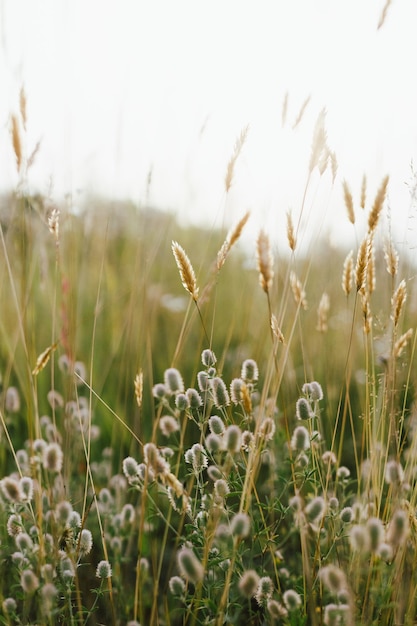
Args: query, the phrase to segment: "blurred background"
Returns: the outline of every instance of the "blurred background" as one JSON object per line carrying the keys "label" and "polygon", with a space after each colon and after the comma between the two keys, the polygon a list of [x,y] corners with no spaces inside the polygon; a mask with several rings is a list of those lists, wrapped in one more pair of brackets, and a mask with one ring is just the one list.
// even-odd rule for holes
{"label": "blurred background", "polygon": [[[19,92],[23,85],[27,100],[26,152],[29,156],[40,141],[27,181],[31,191],[56,200],[65,196],[75,210],[93,195],[171,211],[187,225],[228,226],[248,208],[252,211],[251,227],[253,233],[263,224],[278,240],[285,232],[286,212],[291,209],[297,219],[306,183],[314,126],[321,109],[326,108],[327,143],[337,157],[338,169],[334,184],[330,171],[311,180],[306,206],[310,214],[309,226],[344,242],[349,237],[341,183],[346,178],[358,205],[362,178],[366,174],[370,202],[385,174],[390,174],[389,203],[396,242],[409,241],[412,248],[410,200],[410,188],[415,182],[411,166],[417,152],[417,90],[415,86],[415,28],[417,12],[416,1],[306,0],[218,1],[161,1],[1,0],[0,69],[1,84],[0,131],[0,190],[15,189],[18,180],[10,139],[10,115],[19,110]],[[225,194],[224,177],[236,138],[247,125],[249,129],[229,193]]]}

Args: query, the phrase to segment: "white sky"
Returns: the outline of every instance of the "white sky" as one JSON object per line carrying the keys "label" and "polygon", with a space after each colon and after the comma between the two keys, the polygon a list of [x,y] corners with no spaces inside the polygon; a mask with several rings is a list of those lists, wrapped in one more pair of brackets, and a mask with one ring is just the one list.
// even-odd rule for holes
{"label": "white sky", "polygon": [[[364,171],[369,179],[369,203],[385,173],[390,174],[389,200],[394,222],[400,224],[398,238],[405,236],[410,201],[406,182],[411,180],[410,162],[417,161],[417,122],[416,41],[417,0],[393,0],[381,30],[376,28],[385,0],[5,0],[0,1],[0,85],[0,188],[6,188],[17,183],[9,136],[9,115],[18,109],[18,93],[23,82],[28,100],[28,153],[40,138],[41,147],[29,176],[29,186],[57,197],[68,192],[83,198],[90,192],[128,198],[144,205],[147,198],[147,175],[153,168],[149,199],[154,206],[173,209],[186,219],[230,224],[247,209],[252,209],[254,223],[279,234],[284,228],[286,211],[291,207],[296,220],[301,204],[315,120],[321,108],[326,107],[328,144],[336,153],[339,165],[338,176],[332,191],[330,174],[313,178],[307,204],[316,223],[337,222],[347,232],[350,226],[345,215],[341,183],[345,177],[357,199]],[[236,168],[234,186],[226,199],[224,192],[224,174],[236,138],[247,123],[250,131]],[[301,105],[309,95],[310,101],[299,127],[291,129]],[[289,92],[287,125],[280,125],[284,93]]]}

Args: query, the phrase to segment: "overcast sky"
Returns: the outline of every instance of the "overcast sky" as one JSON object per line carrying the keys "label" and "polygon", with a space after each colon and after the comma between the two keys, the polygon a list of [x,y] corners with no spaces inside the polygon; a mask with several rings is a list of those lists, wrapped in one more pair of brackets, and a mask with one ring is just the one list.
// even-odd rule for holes
{"label": "overcast sky", "polygon": [[[255,223],[277,231],[282,230],[287,210],[300,211],[315,121],[320,110],[325,106],[328,144],[335,151],[340,168],[333,188],[330,174],[312,178],[307,208],[312,210],[317,224],[338,223],[347,228],[341,185],[345,177],[357,198],[364,172],[368,177],[370,203],[383,176],[390,173],[389,201],[392,213],[401,220],[401,236],[408,226],[410,163],[417,160],[417,89],[415,80],[417,0],[392,0],[382,28],[376,29],[385,0],[156,0],[2,0],[0,70],[2,90],[0,113],[0,187],[6,188],[17,183],[9,136],[10,112],[18,111],[19,89],[23,83],[27,96],[28,127],[26,139],[28,154],[41,139],[40,151],[29,173],[29,186],[57,197],[68,192],[81,199],[91,192],[125,198],[174,210],[187,219],[231,222],[249,208],[253,211]],[[247,124],[250,132],[237,164],[233,187],[225,199],[224,176],[236,137]],[[307,97],[311,97],[299,126],[292,128],[300,108]],[[287,120],[282,126],[282,104],[288,92]]]}

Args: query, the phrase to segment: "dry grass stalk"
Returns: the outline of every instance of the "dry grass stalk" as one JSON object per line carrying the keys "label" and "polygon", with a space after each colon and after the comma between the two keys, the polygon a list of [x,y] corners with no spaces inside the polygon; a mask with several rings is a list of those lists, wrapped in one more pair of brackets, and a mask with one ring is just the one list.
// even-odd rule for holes
{"label": "dry grass stalk", "polygon": [[135,378],[134,383],[135,398],[139,408],[142,406],[143,396],[143,372],[144,371],[140,370],[139,371]]}
{"label": "dry grass stalk", "polygon": [[11,115],[11,126],[12,144],[16,159],[18,173],[21,169],[23,156],[22,155],[22,146],[20,130],[19,126],[19,122],[16,115]]}
{"label": "dry grass stalk", "polygon": [[367,181],[366,174],[364,174],[362,180],[361,189],[360,202],[360,206],[363,210],[365,208],[366,200]]}
{"label": "dry grass stalk", "polygon": [[394,327],[397,327],[398,323],[402,310],[407,298],[407,293],[405,280],[402,280],[399,285],[393,296],[391,301],[392,307],[392,311],[391,318],[394,323]]}
{"label": "dry grass stalk", "polygon": [[387,272],[392,276],[396,276],[398,269],[399,257],[398,253],[393,246],[391,239],[390,239],[385,242],[384,247],[384,257],[386,262],[386,266]]}
{"label": "dry grass stalk", "polygon": [[366,273],[369,255],[368,251],[369,245],[368,237],[366,237],[361,244],[358,252],[355,270],[356,290],[358,292],[364,288],[366,279]]}
{"label": "dry grass stalk", "polygon": [[19,100],[20,112],[22,120],[24,130],[26,130],[27,118],[27,101],[25,91],[23,85],[22,86],[19,95]]}
{"label": "dry grass stalk", "polygon": [[320,158],[323,151],[327,146],[327,139],[325,127],[325,122],[326,110],[322,109],[318,116],[315,127],[313,137],[309,167],[310,174],[313,170],[319,163]]}
{"label": "dry grass stalk", "polygon": [[197,288],[195,272],[189,259],[184,250],[177,242],[173,241],[172,244],[172,249],[184,288],[190,293],[194,301],[197,301],[199,289]]}
{"label": "dry grass stalk", "polygon": [[259,280],[261,288],[268,294],[272,286],[274,273],[273,268],[273,258],[268,235],[261,229],[257,241],[257,265],[259,273]]}
{"label": "dry grass stalk", "polygon": [[383,8],[378,22],[377,29],[378,30],[382,27],[386,19],[387,14],[392,0],[386,0],[386,2]]}
{"label": "dry grass stalk", "polygon": [[316,329],[320,332],[325,333],[328,329],[328,312],[330,308],[330,299],[327,293],[325,291],[322,295],[317,311],[318,319]]}
{"label": "dry grass stalk", "polygon": [[284,336],[279,326],[278,321],[275,315],[273,313],[271,316],[271,327],[273,334],[279,342],[284,344],[285,343]]}
{"label": "dry grass stalk", "polygon": [[217,268],[219,271],[224,264],[227,256],[229,252],[233,245],[237,242],[240,237],[244,227],[249,219],[250,213],[248,210],[245,214],[232,230],[230,230],[224,242],[217,255]]}
{"label": "dry grass stalk", "polygon": [[241,132],[238,138],[235,143],[232,156],[228,162],[226,174],[225,179],[225,185],[226,193],[229,191],[232,184],[234,172],[235,165],[238,158],[240,154],[247,137],[249,126],[246,126]]}
{"label": "dry grass stalk", "polygon": [[296,248],[296,242],[297,244],[294,228],[291,211],[287,212],[287,237],[290,249],[294,252]]}
{"label": "dry grass stalk", "polygon": [[407,332],[402,335],[401,336],[395,343],[393,349],[393,354],[394,358],[398,358],[401,354],[403,350],[406,346],[411,338],[413,334],[413,330],[411,327]]}
{"label": "dry grass stalk", "polygon": [[382,210],[386,195],[387,187],[389,180],[389,176],[386,176],[383,180],[378,190],[375,198],[374,203],[368,218],[368,228],[369,232],[373,232],[375,230],[379,220],[380,214]]}
{"label": "dry grass stalk", "polygon": [[281,115],[282,127],[284,127],[286,123],[287,117],[288,105],[289,95],[287,91],[286,94],[285,94],[282,106],[282,113]]}
{"label": "dry grass stalk", "polygon": [[343,290],[348,297],[352,289],[353,283],[353,251],[350,251],[347,256],[344,262],[343,268],[342,281],[342,286]]}
{"label": "dry grass stalk", "polygon": [[290,272],[290,283],[294,298],[295,302],[301,306],[305,310],[309,307],[306,299],[306,294],[304,290],[301,282],[298,278],[295,272]]}
{"label": "dry grass stalk", "polygon": [[294,129],[299,125],[304,115],[306,109],[310,101],[311,97],[311,95],[309,95],[304,101],[302,104],[300,109],[296,117],[292,127]]}
{"label": "dry grass stalk", "polygon": [[349,221],[353,224],[355,223],[355,216],[353,202],[353,198],[347,182],[345,179],[343,182],[344,199]]}

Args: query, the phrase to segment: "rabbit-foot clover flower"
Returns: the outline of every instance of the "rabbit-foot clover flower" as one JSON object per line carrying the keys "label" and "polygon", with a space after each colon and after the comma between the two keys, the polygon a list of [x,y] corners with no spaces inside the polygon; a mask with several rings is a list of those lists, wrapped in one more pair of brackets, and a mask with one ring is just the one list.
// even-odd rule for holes
{"label": "rabbit-foot clover flower", "polygon": [[111,578],[112,574],[112,569],[110,563],[106,560],[101,560],[98,564],[96,570],[96,577],[102,579],[106,579]]}
{"label": "rabbit-foot clover flower", "polygon": [[85,528],[81,530],[78,540],[78,544],[79,548],[80,556],[88,555],[91,551],[93,546],[92,532]]}
{"label": "rabbit-foot clover flower", "polygon": [[177,560],[181,576],[194,584],[202,581],[204,577],[204,570],[203,566],[196,556],[192,549],[187,547],[182,547],[178,553]]}
{"label": "rabbit-foot clover flower", "polygon": [[298,420],[308,420],[314,418],[314,413],[309,402],[306,398],[299,398],[296,403],[296,416]]}
{"label": "rabbit-foot clover flower", "polygon": [[183,579],[179,576],[172,576],[169,581],[169,588],[172,595],[180,597],[184,595],[185,589],[185,583]]}
{"label": "rabbit-foot clover flower", "polygon": [[303,426],[299,426],[294,429],[290,444],[292,450],[296,452],[304,452],[310,448],[310,436],[308,430]]}
{"label": "rabbit-foot clover flower", "polygon": [[239,539],[243,539],[249,535],[251,527],[250,519],[248,515],[244,513],[237,513],[232,519],[230,525],[230,529],[231,535]]}
{"label": "rabbit-foot clover flower", "polygon": [[58,443],[53,442],[46,445],[46,446],[43,450],[42,459],[43,467],[47,470],[51,472],[58,473],[61,471],[63,463],[63,453],[61,448]]}
{"label": "rabbit-foot clover flower", "polygon": [[259,372],[257,362],[252,359],[247,359],[242,363],[241,374],[241,378],[247,383],[252,383],[257,381],[259,377]]}
{"label": "rabbit-foot clover flower", "polygon": [[255,594],[255,598],[259,606],[265,606],[272,596],[274,589],[272,579],[268,576],[264,576],[259,579],[257,588]]}
{"label": "rabbit-foot clover flower", "polygon": [[18,503],[22,501],[22,496],[23,496],[20,482],[11,477],[4,477],[0,482],[0,488],[1,494],[6,501],[12,503]]}
{"label": "rabbit-foot clover flower", "polygon": [[179,371],[175,368],[167,368],[164,373],[164,383],[166,387],[170,393],[184,393],[184,383],[181,375]]}
{"label": "rabbit-foot clover flower", "polygon": [[39,587],[39,579],[31,569],[24,569],[21,574],[20,582],[23,590],[26,594],[32,595]]}
{"label": "rabbit-foot clover flower", "polygon": [[316,381],[314,381],[309,383],[305,383],[302,388],[302,392],[311,400],[315,402],[323,399],[323,393],[321,385]]}
{"label": "rabbit-foot clover flower", "polygon": [[217,360],[217,359],[214,352],[210,349],[205,349],[202,351],[201,358],[202,364],[206,367],[212,367],[216,364]]}
{"label": "rabbit-foot clover flower", "polygon": [[218,409],[223,408],[230,405],[230,399],[228,391],[224,382],[221,378],[217,376],[210,380],[211,390],[214,404]]}
{"label": "rabbit-foot clover flower", "polygon": [[259,585],[260,578],[255,570],[245,570],[241,577],[238,586],[241,595],[247,598],[251,598],[255,596]]}
{"label": "rabbit-foot clover flower", "polygon": [[288,611],[293,611],[297,610],[301,607],[302,601],[300,596],[294,589],[289,589],[284,592],[283,597],[284,604]]}

